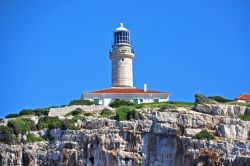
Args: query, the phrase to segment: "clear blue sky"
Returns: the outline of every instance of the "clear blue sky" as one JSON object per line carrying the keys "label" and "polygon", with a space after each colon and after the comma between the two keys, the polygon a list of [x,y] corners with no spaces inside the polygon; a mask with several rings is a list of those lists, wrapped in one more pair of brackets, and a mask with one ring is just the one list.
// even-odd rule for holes
{"label": "clear blue sky", "polygon": [[134,83],[136,87],[143,87],[143,83],[148,83],[148,88],[172,93],[171,100],[193,101],[195,92],[201,92],[207,95],[222,95],[228,98],[233,98],[243,92],[250,92],[250,0],[223,0],[189,1],[179,0],[175,1],[159,0],[149,1],[145,0],[109,1],[92,0],[87,2],[82,0],[66,1],[45,0],[41,1],[20,1],[0,0],[0,117],[17,112],[24,108],[35,108],[66,104],[71,100],[80,98],[82,92],[92,90],[109,87],[111,83],[111,66],[108,55],[112,40],[112,31],[122,22],[131,31],[133,44],[136,55],[134,62]]}

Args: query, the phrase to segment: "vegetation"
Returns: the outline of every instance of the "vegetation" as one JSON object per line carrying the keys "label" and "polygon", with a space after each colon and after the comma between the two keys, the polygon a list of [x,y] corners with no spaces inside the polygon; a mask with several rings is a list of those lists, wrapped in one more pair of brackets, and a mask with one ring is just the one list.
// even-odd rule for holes
{"label": "vegetation", "polygon": [[12,120],[8,122],[7,126],[13,129],[14,134],[16,135],[20,134],[24,134],[29,131],[33,131],[37,130],[35,123],[35,122],[29,119],[25,118],[17,118],[19,119]]}
{"label": "vegetation", "polygon": [[127,100],[114,99],[116,100],[110,104],[108,105],[113,108],[117,108],[121,106],[131,106],[135,105],[131,102]]}
{"label": "vegetation", "polygon": [[138,105],[142,105],[139,107],[147,108],[145,107],[150,107],[161,108],[162,110],[167,109],[173,109],[177,107],[188,107],[188,108],[193,106],[195,104],[192,102],[186,102],[172,101],[170,101],[168,102],[151,103],[142,103]]}
{"label": "vegetation", "polygon": [[243,114],[245,115],[240,115],[239,118],[244,121],[250,121],[250,115]]}
{"label": "vegetation", "polygon": [[100,117],[105,117],[106,118],[114,115],[113,111],[109,109],[106,108],[102,110],[100,114],[102,116]]}
{"label": "vegetation", "polygon": [[46,116],[41,118],[40,118],[38,122],[37,127],[39,129],[49,128],[50,129],[60,128],[62,124],[61,119],[60,121],[59,117],[50,117]]}
{"label": "vegetation", "polygon": [[143,108],[143,105],[142,104],[138,104],[134,107],[137,109]]}
{"label": "vegetation", "polygon": [[80,108],[76,108],[76,109],[72,111],[65,115],[66,116],[70,116],[70,115],[74,116],[78,116],[82,114],[83,114],[84,111]]}
{"label": "vegetation", "polygon": [[16,118],[20,116],[17,114],[9,114],[4,118]]}
{"label": "vegetation", "polygon": [[29,133],[27,135],[27,140],[26,140],[28,143],[35,142],[43,141],[44,139],[42,137],[34,135],[35,134]]}
{"label": "vegetation", "polygon": [[81,100],[74,100],[72,101],[68,104],[69,106],[74,105],[92,105],[95,103],[93,101],[87,100],[83,100],[79,99]]}
{"label": "vegetation", "polygon": [[75,126],[75,124],[73,123],[75,123],[73,119],[64,119],[62,122],[61,126],[60,127],[61,130],[78,130],[79,128]]}
{"label": "vegetation", "polygon": [[13,144],[17,144],[19,142],[18,138],[14,135],[13,130],[13,129],[7,126],[0,125],[0,134],[2,135],[0,139],[1,142],[12,145]]}
{"label": "vegetation", "polygon": [[176,113],[180,111],[177,110],[170,110],[170,112]]}
{"label": "vegetation", "polygon": [[211,99],[200,93],[196,93],[198,94],[195,94],[195,103],[198,104],[216,104],[217,102],[215,100]]}
{"label": "vegetation", "polygon": [[115,119],[119,121],[121,121],[133,119],[139,119],[143,120],[144,118],[142,114],[136,110],[135,111],[134,107],[128,106],[120,106],[122,107],[118,107],[116,110],[116,114]]}
{"label": "vegetation", "polygon": [[138,111],[133,109],[133,110],[128,113],[127,118],[128,120],[133,119],[140,120],[138,119],[142,120],[144,119],[144,118],[143,114]]}
{"label": "vegetation", "polygon": [[75,122],[74,123],[78,121],[80,118],[81,120],[81,116],[74,116],[71,120],[73,121],[71,122]]}
{"label": "vegetation", "polygon": [[83,114],[85,115],[83,116],[92,116],[93,114],[89,112],[87,112]]}
{"label": "vegetation", "polygon": [[220,103],[225,103],[233,101],[234,100],[226,99],[225,97],[221,96],[209,96],[208,98]]}
{"label": "vegetation", "polygon": [[205,129],[204,129],[198,133],[193,137],[194,139],[203,140],[205,139],[210,140],[214,140],[215,138],[216,137]]}
{"label": "vegetation", "polygon": [[133,109],[133,107],[127,106],[122,106],[116,109],[116,114],[115,119],[119,121],[129,120],[129,116],[128,115]]}
{"label": "vegetation", "polygon": [[20,116],[27,115],[35,115],[36,114],[34,110],[30,109],[24,109],[22,110],[21,110],[19,114]]}

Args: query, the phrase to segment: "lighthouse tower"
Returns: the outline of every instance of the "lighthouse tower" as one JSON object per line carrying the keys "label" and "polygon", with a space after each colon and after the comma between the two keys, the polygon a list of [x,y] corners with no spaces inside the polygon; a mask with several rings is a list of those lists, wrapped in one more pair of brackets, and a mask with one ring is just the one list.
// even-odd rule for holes
{"label": "lighthouse tower", "polygon": [[131,47],[130,38],[130,33],[123,25],[123,23],[120,23],[120,26],[113,32],[114,40],[109,56],[111,60],[112,64],[112,87],[133,87],[133,71],[132,64],[134,56],[134,53]]}
{"label": "lighthouse tower", "polygon": [[107,106],[111,103],[118,99],[127,100],[132,102],[136,104],[144,103],[161,102],[165,102],[169,100],[169,92],[162,92],[148,89],[146,84],[144,84],[144,88],[139,88],[133,87],[133,71],[132,64],[134,57],[134,52],[133,52],[130,40],[130,32],[124,27],[121,22],[120,25],[113,33],[114,39],[110,52],[109,57],[111,61],[112,65],[112,87],[92,91],[84,92],[82,95],[81,99],[93,101],[95,105],[102,105]]}

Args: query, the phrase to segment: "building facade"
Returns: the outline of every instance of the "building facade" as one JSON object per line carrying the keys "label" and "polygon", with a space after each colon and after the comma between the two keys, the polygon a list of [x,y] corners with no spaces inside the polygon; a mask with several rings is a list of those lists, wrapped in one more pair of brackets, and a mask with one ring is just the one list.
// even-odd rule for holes
{"label": "building facade", "polygon": [[165,92],[161,92],[153,90],[147,90],[147,86],[145,83],[143,89],[135,88],[133,84],[133,66],[134,52],[131,45],[130,38],[130,34],[129,30],[124,27],[122,22],[119,27],[113,32],[114,41],[110,52],[109,57],[111,61],[112,69],[112,87],[104,89],[85,92],[82,95],[81,99],[90,100],[94,101],[95,104],[108,105],[116,99],[120,99],[129,100],[137,104],[143,103],[158,102],[165,102],[169,100],[169,93]]}
{"label": "building facade", "polygon": [[239,102],[250,102],[250,94],[246,93],[244,93],[240,94],[238,97],[237,96],[235,100]]}

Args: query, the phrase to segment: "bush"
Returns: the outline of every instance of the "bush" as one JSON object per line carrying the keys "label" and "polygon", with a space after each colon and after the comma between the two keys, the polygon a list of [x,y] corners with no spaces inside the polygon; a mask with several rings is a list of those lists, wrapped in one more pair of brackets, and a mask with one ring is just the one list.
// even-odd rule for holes
{"label": "bush", "polygon": [[50,107],[46,108],[39,108],[35,110],[35,114],[38,116],[47,116],[49,113],[50,108],[51,108],[53,107]]}
{"label": "bush", "polygon": [[208,98],[216,101],[221,103],[225,103],[233,101],[234,100],[227,99],[222,96],[209,96]]}
{"label": "bush", "polygon": [[139,104],[134,107],[137,109],[143,108],[143,105],[141,104]]}
{"label": "bush", "polygon": [[60,128],[62,123],[60,119],[58,118],[60,117],[50,117],[46,116],[41,118],[40,118],[38,122],[37,127],[39,129],[49,128],[50,129]]}
{"label": "bush", "polygon": [[83,110],[79,108],[76,108],[76,109],[66,114],[65,116],[71,116],[69,115],[76,116],[83,114]]}
{"label": "bush", "polygon": [[131,102],[126,100],[115,99],[115,101],[108,105],[113,108],[117,108],[121,106],[131,106],[135,105]]}
{"label": "bush", "polygon": [[26,115],[33,115],[37,114],[33,111],[35,110],[27,109],[22,109],[24,110],[20,111],[19,115],[21,116]]}
{"label": "bush", "polygon": [[6,118],[16,118],[20,116],[17,114],[9,114],[4,117]]}
{"label": "bush", "polygon": [[79,99],[81,100],[74,100],[72,101],[68,104],[69,106],[74,105],[92,105],[95,103],[93,101],[87,100],[83,100]]}
{"label": "bush", "polygon": [[106,117],[106,118],[111,116],[114,115],[113,111],[109,109],[106,108],[102,110],[100,114],[102,117]]}
{"label": "bush", "polygon": [[177,110],[170,110],[170,112],[176,113],[180,111]]}
{"label": "bush", "polygon": [[92,116],[93,114],[89,112],[87,112],[83,114],[85,115],[83,116]]}
{"label": "bush", "polygon": [[75,126],[75,124],[73,123],[75,123],[73,119],[66,119],[63,121],[62,122],[60,129],[63,130],[78,130],[79,128]]}
{"label": "bush", "polygon": [[250,115],[243,114],[245,115],[240,115],[239,118],[244,121],[250,121]]}
{"label": "bush", "polygon": [[74,116],[71,120],[75,123],[76,122],[80,119],[82,118],[79,116]]}
{"label": "bush", "polygon": [[138,119],[143,120],[144,118],[143,114],[136,110],[133,110],[129,112],[127,116],[129,116],[127,118],[128,120],[133,119],[140,120]]}
{"label": "bush", "polygon": [[1,138],[0,136],[0,141],[7,144],[11,144],[10,145],[19,143],[18,138],[14,135],[13,130],[13,129],[7,126],[2,126],[1,124],[0,128],[0,132]]}
{"label": "bush", "polygon": [[14,134],[18,135],[19,134],[24,134],[29,131],[33,131],[37,130],[36,125],[35,127],[35,122],[29,119],[23,118],[19,118],[21,119],[17,119],[9,121],[7,125],[8,125],[8,127],[12,128],[14,133]]}
{"label": "bush", "polygon": [[214,140],[215,139],[214,135],[208,132],[208,131],[204,129],[198,133],[193,137],[194,139],[203,140],[205,139],[210,140]]}
{"label": "bush", "polygon": [[42,137],[34,135],[35,134],[29,133],[27,135],[27,140],[26,140],[28,143],[35,142],[43,141],[44,139]]}
{"label": "bush", "polygon": [[117,107],[115,119],[119,121],[129,120],[130,117],[128,116],[131,114],[129,114],[133,109],[133,107],[126,106],[122,106],[118,108]]}
{"label": "bush", "polygon": [[195,103],[198,104],[216,104],[216,101],[213,100],[200,93],[196,93],[198,94],[195,94]]}

